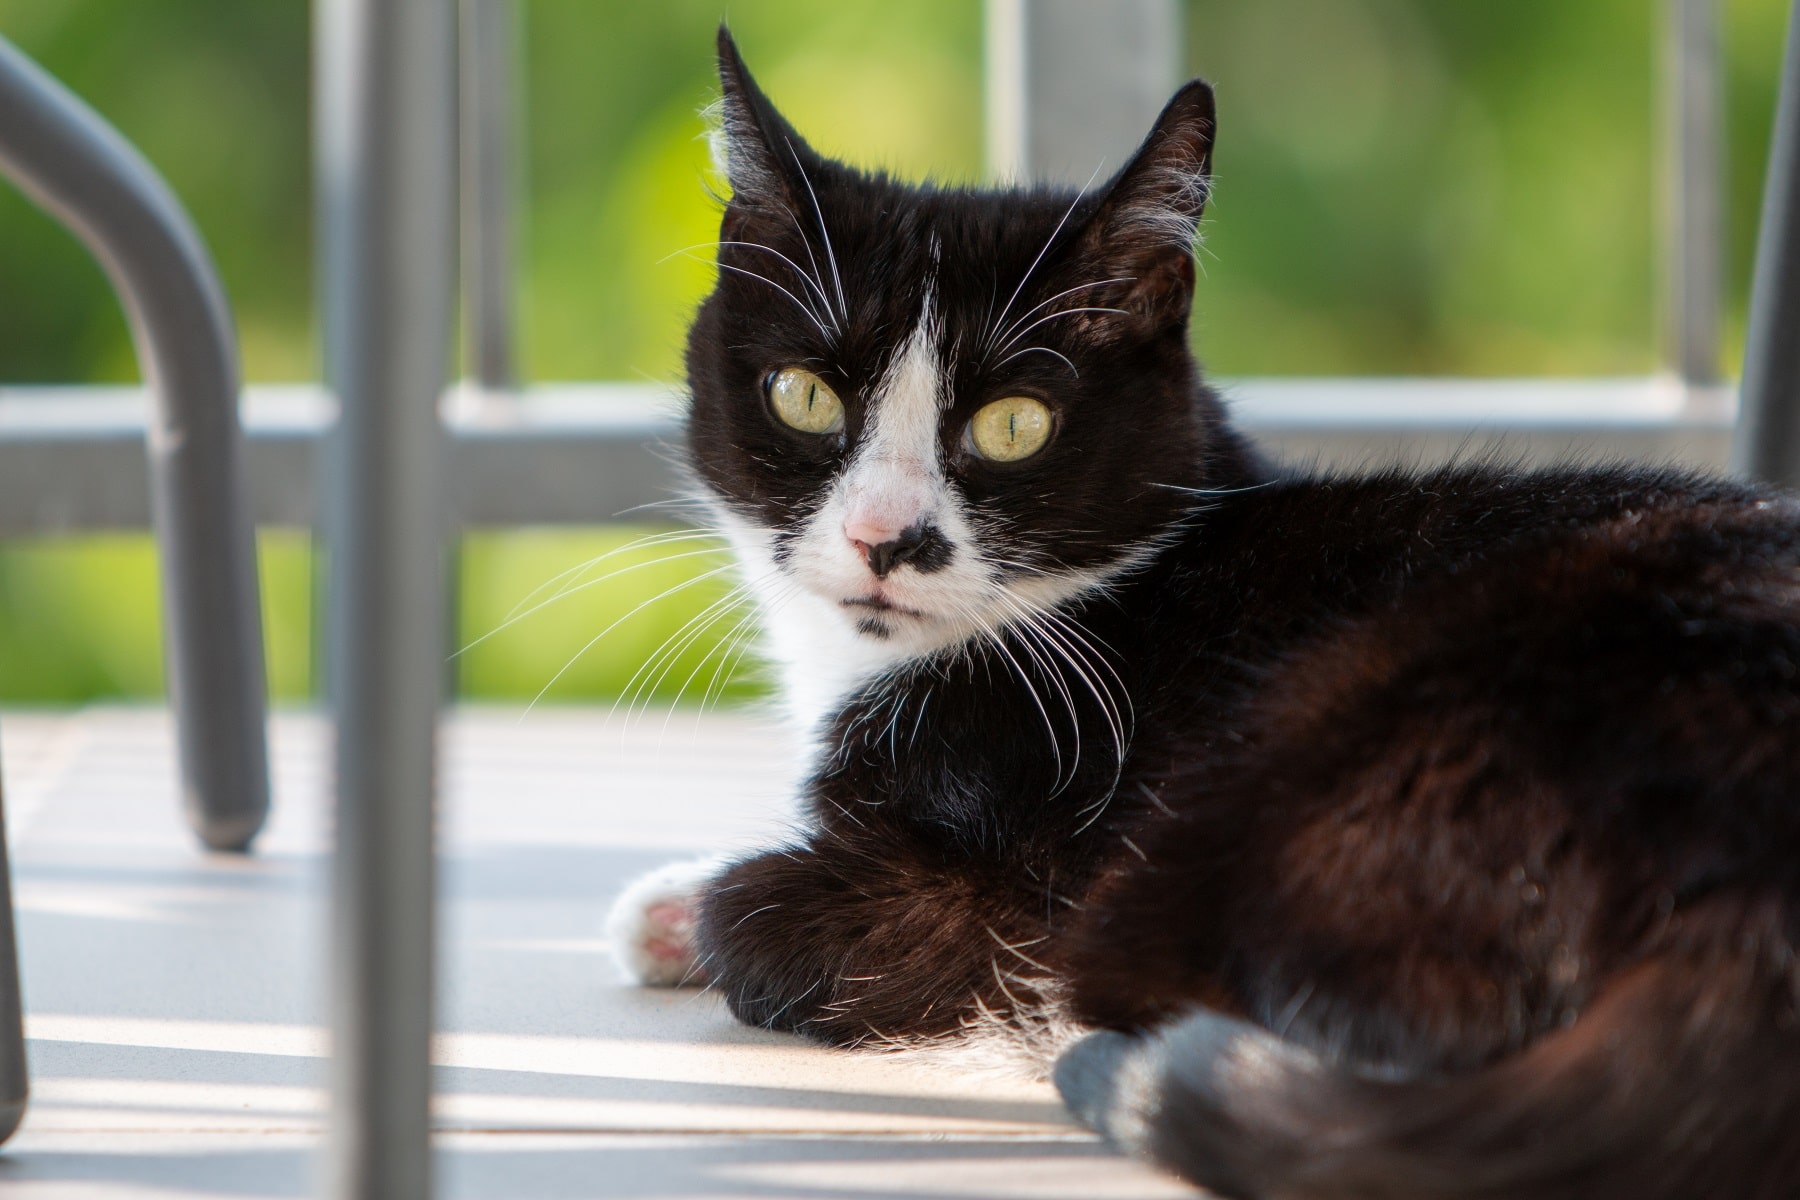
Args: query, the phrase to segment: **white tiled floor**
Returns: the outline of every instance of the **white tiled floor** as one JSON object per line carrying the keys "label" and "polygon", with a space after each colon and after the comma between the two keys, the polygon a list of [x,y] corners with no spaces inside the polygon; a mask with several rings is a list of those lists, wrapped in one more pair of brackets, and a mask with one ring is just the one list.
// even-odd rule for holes
{"label": "white tiled floor", "polygon": [[[625,988],[605,958],[599,922],[609,897],[631,876],[674,858],[753,844],[783,826],[789,750],[772,731],[744,717],[651,716],[625,728],[599,711],[459,712],[446,726],[438,1124],[440,1193],[448,1197],[807,1197],[1165,1197],[1192,1193],[1107,1152],[1069,1123],[1046,1085],[973,1079],[888,1059],[834,1053],[735,1025],[709,995]],[[180,821],[174,792],[171,729],[162,711],[92,710],[66,715],[0,713],[0,754],[14,855],[34,1092],[28,1123],[0,1155],[0,1190],[8,1199],[303,1196],[312,1193],[323,1110],[324,731],[312,716],[284,715],[274,722],[276,813],[253,858],[202,855]]]}

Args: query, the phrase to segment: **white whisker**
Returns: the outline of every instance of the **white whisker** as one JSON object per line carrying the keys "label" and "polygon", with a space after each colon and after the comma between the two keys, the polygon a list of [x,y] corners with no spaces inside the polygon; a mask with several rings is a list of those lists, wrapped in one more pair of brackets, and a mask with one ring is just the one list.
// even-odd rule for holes
{"label": "white whisker", "polygon": [[[721,621],[735,615],[739,620],[729,632],[719,637],[706,649],[670,700],[663,727],[665,734],[675,709],[691,684],[715,653],[720,653],[730,641],[732,645],[746,627],[754,625],[754,610],[741,607],[751,592],[746,585],[739,585],[682,627],[696,626],[684,635],[680,629],[664,643],[652,660],[662,657],[663,665],[657,676],[639,689],[644,703],[643,713],[647,715],[651,701],[680,656]],[[632,706],[628,705],[626,719],[628,725],[632,717]],[[700,616],[707,618],[695,626]],[[725,664],[721,653],[720,666]]]}
{"label": "white whisker", "polygon": [[772,247],[760,243],[735,240],[723,240],[717,243],[721,246],[735,246],[761,250],[774,255],[790,266],[803,282],[807,283],[818,296],[825,316],[831,319],[835,332],[841,330],[835,314],[831,311],[830,300],[820,283],[801,268],[791,258]]}
{"label": "white whisker", "polygon": [[682,552],[623,566],[577,584],[565,587],[546,599],[506,619],[486,633],[474,639],[453,653],[450,658],[457,658],[492,638],[498,634],[549,606],[578,593],[632,572],[696,557],[717,556],[726,552],[723,547],[710,546],[704,549]]}
{"label": "white whisker", "polygon": [[1015,329],[1034,314],[1058,300],[1080,291],[1114,284],[1135,282],[1135,277],[1119,277],[1080,284],[1062,291],[1041,302],[1023,314],[1004,330],[996,334],[995,340],[1009,339]]}
{"label": "white whisker", "polygon": [[1049,354],[1061,360],[1071,371],[1078,380],[1081,374],[1070,359],[1056,350],[1041,346],[1031,346],[1015,352],[995,365],[996,369],[1015,359],[1032,352],[1039,352]]}
{"label": "white whisker", "polygon": [[727,270],[762,282],[774,288],[792,301],[813,323],[825,339],[830,340],[832,335],[818,315],[804,302],[788,289],[758,273],[735,265],[720,261],[715,264],[722,270]]}
{"label": "white whisker", "polygon": [[1081,313],[1104,313],[1124,315],[1130,315],[1127,310],[1103,306],[1077,306],[1056,311],[1041,317],[1029,324],[997,348],[996,353],[1003,352],[1011,347],[1032,330],[1052,320]]}
{"label": "white whisker", "polygon": [[[1099,174],[1100,167],[1096,166],[1088,181],[1076,193],[1065,212],[1028,268],[994,322],[994,326],[1000,325],[1006,318],[1016,300],[1076,209]],[[984,333],[983,344],[991,347],[993,327]]]}
{"label": "white whisker", "polygon": [[684,529],[676,531],[663,531],[643,536],[583,561],[553,575],[535,587],[511,607],[502,619],[509,619],[516,615],[540,594],[561,582],[580,575],[592,567],[610,558],[633,550],[685,539],[702,540],[716,540],[716,534],[701,529]]}
{"label": "white whisker", "polygon": [[840,272],[830,237],[812,181],[808,177],[790,140],[788,144],[788,149],[799,175],[806,187],[818,221],[819,229],[833,277],[834,288],[838,299],[841,316],[847,323],[848,317],[847,305]]}
{"label": "white whisker", "polygon": [[707,571],[683,581],[640,603],[604,628],[581,647],[536,694],[520,717],[521,722],[542,698],[583,655],[609,633],[630,618],[651,605],[679,592],[734,569],[730,564]]}
{"label": "white whisker", "polygon": [[748,594],[746,587],[740,583],[692,616],[666,638],[658,647],[634,672],[609,711],[607,720],[609,725],[620,703],[627,703],[624,728],[629,728],[639,697],[647,699],[654,686],[651,679],[658,666],[666,661],[669,667],[693,638],[687,635],[697,636],[727,613]]}

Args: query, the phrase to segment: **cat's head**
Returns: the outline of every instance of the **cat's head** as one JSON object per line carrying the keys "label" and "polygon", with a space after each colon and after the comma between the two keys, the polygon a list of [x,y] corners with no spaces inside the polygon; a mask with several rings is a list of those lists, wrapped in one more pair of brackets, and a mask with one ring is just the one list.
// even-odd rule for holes
{"label": "cat's head", "polygon": [[1208,189],[1214,113],[1210,88],[1196,81],[1177,91],[1136,154],[1111,180],[1077,194],[1045,189],[976,190],[904,184],[831,161],[811,150],[753,82],[728,36],[720,32],[722,111],[718,151],[732,191],[723,216],[717,284],[693,323],[688,349],[690,462],[769,603],[794,605],[875,661],[928,653],[1105,584],[1145,556],[1194,503],[1189,490],[1215,478],[1208,463],[1232,452],[1216,404],[1200,385],[1186,339],[1194,276],[1192,244]]}

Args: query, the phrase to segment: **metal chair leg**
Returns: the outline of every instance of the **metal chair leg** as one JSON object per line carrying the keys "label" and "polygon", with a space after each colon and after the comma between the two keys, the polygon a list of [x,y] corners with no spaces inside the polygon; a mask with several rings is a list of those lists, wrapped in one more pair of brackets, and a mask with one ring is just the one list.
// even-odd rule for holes
{"label": "metal chair leg", "polygon": [[4,1143],[18,1127],[25,1113],[28,1095],[28,1075],[22,1024],[22,1000],[11,896],[9,857],[5,833],[4,779],[0,779],[0,1143]]}
{"label": "metal chair leg", "polygon": [[253,531],[243,478],[235,333],[214,266],[180,203],[150,165],[94,111],[0,38],[0,170],[83,241],[104,266],[126,310],[153,402],[148,436],[153,516],[159,540],[169,688],[178,722],[183,796],[190,822],[206,845],[216,849],[245,850],[265,819],[269,798],[265,727],[265,679]]}
{"label": "metal chair leg", "polygon": [[1800,5],[1792,12],[1770,155],[1759,234],[1734,454],[1734,468],[1750,476],[1788,486],[1800,486]]}

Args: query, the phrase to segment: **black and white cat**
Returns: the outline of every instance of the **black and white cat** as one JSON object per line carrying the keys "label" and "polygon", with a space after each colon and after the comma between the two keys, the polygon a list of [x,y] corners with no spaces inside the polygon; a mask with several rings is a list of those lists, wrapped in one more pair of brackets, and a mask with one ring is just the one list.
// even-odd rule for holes
{"label": "black and white cat", "polygon": [[1351,477],[1276,471],[1233,431],[1187,349],[1193,239],[1208,189],[1214,104],[1200,82],[1178,91],[1135,156],[1107,185],[1081,193],[912,187],[820,158],[770,106],[722,33],[723,141],[732,194],[723,216],[717,287],[696,316],[688,351],[690,464],[763,600],[770,641],[818,749],[804,793],[809,827],[795,843],[691,877],[665,872],[628,895],[614,923],[641,978],[669,983],[699,972],[745,1021],[847,1046],[942,1045],[1001,1037],[1044,1059],[1075,1111],[1114,1140],[1224,1195],[1251,1197],[1796,1197],[1800,1190],[1800,509],[1790,497],[1736,482],[1637,468],[1524,471],[1485,465]]}

